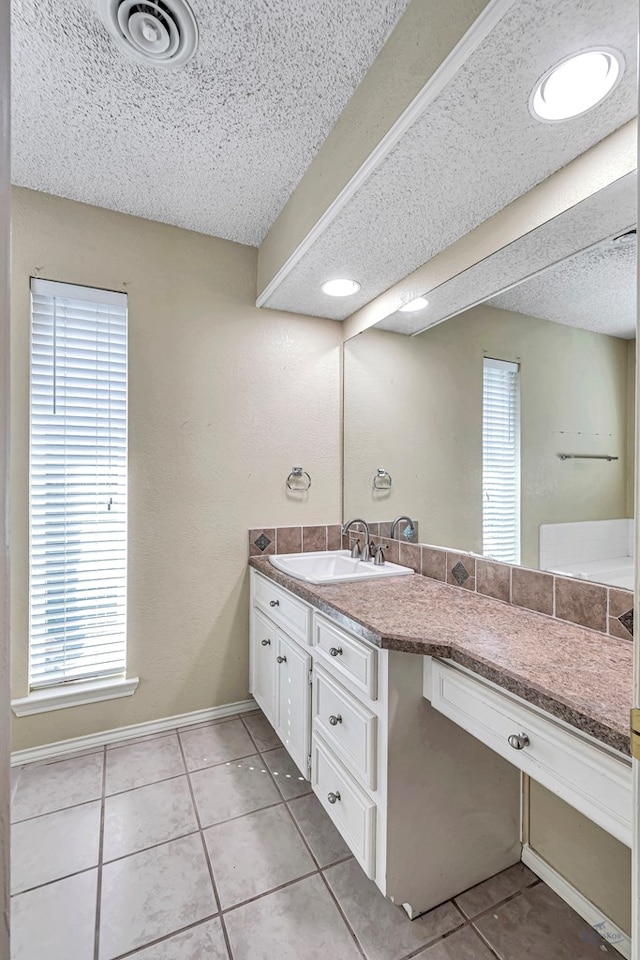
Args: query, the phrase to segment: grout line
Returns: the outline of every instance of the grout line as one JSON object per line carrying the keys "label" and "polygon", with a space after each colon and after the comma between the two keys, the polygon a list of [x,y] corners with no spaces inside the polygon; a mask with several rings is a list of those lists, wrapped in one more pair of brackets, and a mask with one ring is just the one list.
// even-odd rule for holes
{"label": "grout line", "polygon": [[[202,845],[205,859],[209,873],[213,893],[218,915],[220,919],[221,928],[227,952],[230,960],[234,960],[233,953],[225,921],[222,912],[221,900],[218,891],[211,859],[204,835],[202,823],[193,788],[190,772],[187,770],[186,777]],[[187,768],[185,753],[180,734],[177,733],[178,742],[185,768]]]}
{"label": "grout line", "polygon": [[337,909],[351,936],[356,947],[363,958],[367,960],[367,956],[362,945],[332,889],[323,871],[320,871],[320,876],[330,897]]}
{"label": "grout line", "polygon": [[273,894],[281,891],[302,881],[319,875],[320,871],[315,869],[297,877],[286,881],[274,887],[227,907],[221,909],[220,916],[225,916],[229,913],[246,906],[252,904]]}
{"label": "grout line", "polygon": [[173,931],[158,938],[136,947],[132,950],[116,956],[113,960],[125,960],[130,957],[134,957],[138,955],[143,951],[149,948],[166,942],[176,936],[189,931],[211,921],[219,918],[218,914],[212,914],[201,919],[191,924]]}
{"label": "grout line", "polygon": [[97,862],[91,866],[78,870],[71,873],[56,877],[52,879],[21,890],[17,890],[10,895],[12,899],[34,891],[39,890],[70,878],[94,871],[99,870],[99,863]]}
{"label": "grout line", "polygon": [[96,898],[95,934],[94,947],[94,960],[98,960],[99,956],[101,913],[102,879],[103,863],[104,835],[106,794],[107,753],[105,744],[103,752],[102,789],[100,815],[99,843],[98,852],[98,864]]}
{"label": "grout line", "polygon": [[100,802],[102,798],[101,795],[98,795],[80,802],[57,808],[29,817],[18,820],[11,820],[11,826],[12,828],[24,823],[26,823],[59,813],[74,809],[94,803]]}

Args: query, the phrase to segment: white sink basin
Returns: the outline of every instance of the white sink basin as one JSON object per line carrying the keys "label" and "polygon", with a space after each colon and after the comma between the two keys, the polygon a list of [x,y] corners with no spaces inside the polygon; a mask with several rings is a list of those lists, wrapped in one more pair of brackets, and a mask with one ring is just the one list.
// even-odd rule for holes
{"label": "white sink basin", "polygon": [[349,551],[340,550],[269,556],[270,563],[278,569],[290,576],[314,584],[325,584],[374,579],[386,577],[409,575],[414,573],[413,569],[388,562],[381,565],[374,565],[372,561],[364,562],[351,558]]}

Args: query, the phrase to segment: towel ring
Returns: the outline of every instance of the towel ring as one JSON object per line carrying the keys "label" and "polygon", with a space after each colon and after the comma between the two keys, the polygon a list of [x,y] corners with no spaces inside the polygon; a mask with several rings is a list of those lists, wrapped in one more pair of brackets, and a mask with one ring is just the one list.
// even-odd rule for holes
{"label": "towel ring", "polygon": [[385,468],[380,467],[374,476],[373,481],[373,489],[390,489],[392,485],[392,477]]}
{"label": "towel ring", "polygon": [[[302,467],[293,467],[286,481],[286,485],[289,490],[296,491],[305,491],[309,489],[311,485],[311,478],[308,472],[304,471]],[[296,484],[292,486],[291,481],[293,480],[302,480],[304,485]]]}

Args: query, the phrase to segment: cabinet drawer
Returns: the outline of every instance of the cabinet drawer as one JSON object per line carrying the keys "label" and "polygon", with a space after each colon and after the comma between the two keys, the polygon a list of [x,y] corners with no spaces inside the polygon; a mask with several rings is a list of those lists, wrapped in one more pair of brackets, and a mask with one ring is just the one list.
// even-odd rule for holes
{"label": "cabinet drawer", "polygon": [[314,728],[322,735],[329,745],[345,763],[350,771],[368,788],[376,790],[376,732],[377,718],[351,695],[318,664],[314,672],[313,717]]}
{"label": "cabinet drawer", "polygon": [[254,605],[267,614],[270,619],[280,626],[292,637],[299,642],[308,644],[310,631],[310,609],[308,605],[299,600],[282,588],[258,574],[255,574],[254,585]]}
{"label": "cabinet drawer", "polygon": [[[632,785],[630,761],[587,739],[519,698],[503,692],[444,663],[434,660],[431,664],[431,702],[434,707],[624,843],[631,845]],[[509,744],[509,736],[525,734],[529,741],[521,750]]]}
{"label": "cabinet drawer", "polygon": [[312,739],[312,786],[321,803],[368,877],[373,878],[375,861],[375,826],[376,806],[369,796],[361,789],[342,764],[315,732]]}
{"label": "cabinet drawer", "polygon": [[348,681],[359,691],[363,693],[372,700],[377,699],[377,651],[370,646],[336,627],[331,622],[314,613],[313,630],[313,641],[317,655],[331,673]]}

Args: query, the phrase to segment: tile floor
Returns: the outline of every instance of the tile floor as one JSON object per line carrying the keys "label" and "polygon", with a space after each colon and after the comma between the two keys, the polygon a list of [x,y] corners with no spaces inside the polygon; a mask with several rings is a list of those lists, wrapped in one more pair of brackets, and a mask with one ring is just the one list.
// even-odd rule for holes
{"label": "tile floor", "polygon": [[608,952],[614,960],[619,955],[529,871],[519,864],[411,922],[367,880],[264,717],[259,712],[106,747],[15,771],[13,790],[13,960],[230,960],[495,960],[590,960]]}

